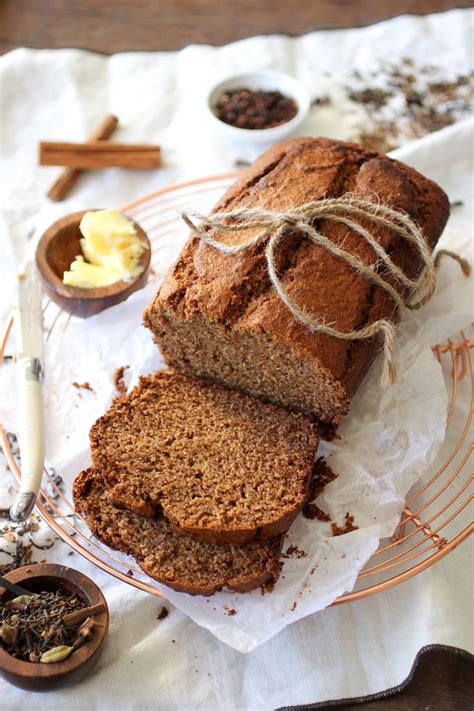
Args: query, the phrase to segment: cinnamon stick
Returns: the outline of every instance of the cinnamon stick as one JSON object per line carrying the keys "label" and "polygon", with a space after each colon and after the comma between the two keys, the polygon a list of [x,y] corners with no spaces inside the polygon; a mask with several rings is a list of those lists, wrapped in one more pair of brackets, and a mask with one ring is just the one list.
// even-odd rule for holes
{"label": "cinnamon stick", "polygon": [[72,627],[78,624],[83,621],[87,618],[101,613],[105,611],[105,606],[102,602],[97,604],[89,607],[83,608],[71,613],[67,614],[62,617],[62,621],[65,627]]}
{"label": "cinnamon stick", "polygon": [[110,167],[119,167],[133,169],[150,169],[159,167],[161,160],[161,155],[159,146],[143,145],[130,145],[101,141],[86,143],[40,142],[40,165],[59,165],[82,169],[98,169]]}
{"label": "cinnamon stick", "polygon": [[[82,170],[75,168],[65,168],[57,180],[53,184],[47,193],[49,198],[56,201],[60,201],[64,199],[76,181]],[[115,130],[118,124],[118,118],[111,114],[105,116],[100,122],[92,131],[88,136],[86,140],[88,143],[100,140],[105,140],[109,138]]]}

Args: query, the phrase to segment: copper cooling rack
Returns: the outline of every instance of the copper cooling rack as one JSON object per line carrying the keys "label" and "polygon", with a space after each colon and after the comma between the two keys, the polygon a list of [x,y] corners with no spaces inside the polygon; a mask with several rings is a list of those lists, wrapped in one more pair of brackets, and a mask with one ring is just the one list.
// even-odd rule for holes
{"label": "copper cooling rack", "polygon": [[[440,560],[465,540],[474,529],[468,506],[472,499],[472,456],[474,445],[471,430],[474,398],[473,338],[462,331],[457,338],[436,346],[433,350],[442,367],[449,395],[445,441],[433,466],[408,494],[400,521],[392,538],[381,541],[379,548],[360,572],[354,590],[338,598],[333,605],[363,598],[391,587],[412,577]],[[75,513],[70,495],[66,495],[55,473],[45,468],[42,488],[36,505],[39,514],[57,535],[88,560],[117,578],[154,595],[163,596],[163,591],[127,557],[110,550],[91,535],[83,520]],[[235,178],[235,173],[176,184],[124,205],[123,210],[141,224],[149,236],[153,251],[151,270],[152,278],[160,277],[160,250],[163,246],[163,240],[175,232],[178,221],[178,209],[195,201],[208,201],[211,206]],[[45,301],[45,338],[64,333],[72,317],[59,309],[53,302]],[[11,439],[0,426],[0,441],[9,466],[19,481],[21,474]],[[6,351],[14,352],[10,342],[12,319],[6,325],[0,344],[0,359],[4,360]]]}

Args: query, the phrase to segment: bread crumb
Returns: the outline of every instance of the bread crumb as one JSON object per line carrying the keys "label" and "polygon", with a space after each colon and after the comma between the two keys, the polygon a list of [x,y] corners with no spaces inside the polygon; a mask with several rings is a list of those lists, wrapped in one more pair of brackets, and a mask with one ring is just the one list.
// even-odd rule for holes
{"label": "bread crumb", "polygon": [[72,384],[76,389],[82,389],[90,391],[94,393],[95,393],[95,389],[91,386],[89,382],[79,383],[74,381]]}
{"label": "bread crumb", "polygon": [[345,515],[344,523],[344,527],[340,527],[334,523],[331,524],[332,535],[337,536],[345,534],[358,529],[358,527],[354,522],[354,517],[348,511]]}
{"label": "bread crumb", "polygon": [[336,479],[338,475],[332,470],[323,457],[319,457],[316,461],[313,467],[308,496],[308,503],[314,501],[324,490],[327,485]]}
{"label": "bread crumb", "polygon": [[303,512],[303,516],[308,519],[312,520],[316,519],[323,522],[328,522],[331,520],[329,515],[320,508],[314,503],[309,503],[304,506]]}
{"label": "bread crumb", "polygon": [[310,520],[318,520],[324,522],[328,522],[331,520],[329,515],[314,503],[314,500],[321,495],[327,485],[336,479],[338,475],[332,470],[323,457],[319,457],[316,461],[313,467],[307,502],[303,509],[302,513],[304,517]]}
{"label": "bread crumb", "polygon": [[295,557],[299,559],[306,557],[307,557],[308,554],[304,551],[300,550],[296,545],[292,544],[293,545],[290,545],[286,551],[281,557],[285,558]]}
{"label": "bread crumb", "polygon": [[160,611],[160,612],[157,617],[157,620],[162,620],[166,618],[169,614],[169,612],[165,605],[163,606]]}
{"label": "bread crumb", "polygon": [[119,396],[126,394],[127,389],[124,381],[124,377],[125,371],[130,367],[127,365],[125,366],[121,366],[117,368],[114,373],[114,384],[116,389]]}
{"label": "bread crumb", "polygon": [[275,587],[275,580],[273,579],[268,581],[268,582],[261,586],[261,595],[265,595],[267,593],[272,593]]}

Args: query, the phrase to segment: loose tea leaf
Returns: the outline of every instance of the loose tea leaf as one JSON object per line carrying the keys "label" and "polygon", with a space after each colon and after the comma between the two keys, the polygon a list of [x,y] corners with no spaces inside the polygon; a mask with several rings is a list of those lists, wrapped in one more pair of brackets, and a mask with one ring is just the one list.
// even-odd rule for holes
{"label": "loose tea leaf", "polygon": [[43,653],[40,658],[40,662],[45,663],[52,663],[61,661],[67,658],[73,651],[73,647],[63,645],[49,650]]}

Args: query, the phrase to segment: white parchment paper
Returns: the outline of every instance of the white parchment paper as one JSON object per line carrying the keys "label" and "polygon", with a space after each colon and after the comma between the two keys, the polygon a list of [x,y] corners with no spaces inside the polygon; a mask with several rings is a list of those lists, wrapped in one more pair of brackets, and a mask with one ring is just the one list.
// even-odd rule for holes
{"label": "white parchment paper", "polygon": [[[244,595],[222,591],[208,600],[161,588],[170,601],[221,640],[243,652],[248,652],[296,620],[324,608],[343,593],[352,589],[359,572],[377,548],[381,539],[391,535],[400,517],[406,493],[433,460],[444,438],[447,397],[441,368],[430,347],[446,338],[470,321],[465,285],[457,264],[444,263],[441,270],[437,294],[422,312],[410,312],[400,328],[398,344],[398,383],[385,390],[380,387],[381,356],[376,362],[353,401],[350,414],[339,429],[340,439],[330,444],[322,442],[318,454],[326,454],[329,464],[339,476],[325,490],[317,503],[338,525],[343,525],[346,511],[353,515],[358,529],[339,537],[332,537],[329,523],[298,517],[285,540],[284,552],[292,545],[305,555],[284,557],[282,575],[271,595],[257,591]],[[165,366],[150,334],[141,324],[142,312],[153,296],[164,271],[176,257],[186,237],[186,231],[176,216],[176,230],[160,236],[160,275],[155,281],[120,305],[87,320],[73,319],[65,330],[56,325],[46,344],[46,376],[44,386],[46,422],[46,451],[49,462],[64,479],[69,490],[75,475],[90,463],[88,432],[91,425],[107,408],[115,394],[113,377],[116,367],[127,365],[127,381],[132,388],[139,376]],[[4,366],[0,372],[0,420],[11,432],[16,430],[14,366]],[[197,209],[208,209],[209,205],[202,198],[191,205]],[[73,387],[74,382],[90,384],[94,392]]]}

